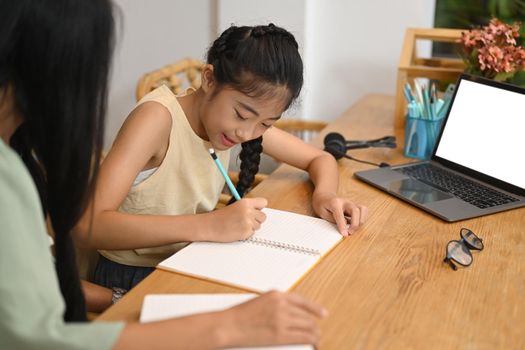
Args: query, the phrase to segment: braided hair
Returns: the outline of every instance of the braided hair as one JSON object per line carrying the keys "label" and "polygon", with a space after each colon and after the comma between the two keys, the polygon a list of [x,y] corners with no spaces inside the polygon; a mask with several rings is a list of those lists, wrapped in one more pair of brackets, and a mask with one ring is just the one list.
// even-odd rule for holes
{"label": "braided hair", "polygon": [[[285,111],[299,95],[303,84],[303,65],[298,50],[298,45],[293,35],[286,30],[271,23],[267,25],[253,26],[232,26],[224,31],[213,43],[207,54],[207,63],[213,65],[214,78],[218,86],[228,86],[251,97],[260,98],[273,98],[279,89],[275,87],[285,87],[288,95],[285,107]],[[241,197],[252,186],[255,175],[258,171],[262,149],[262,136],[241,144],[242,149],[239,156],[241,160],[239,179],[236,187]]]}

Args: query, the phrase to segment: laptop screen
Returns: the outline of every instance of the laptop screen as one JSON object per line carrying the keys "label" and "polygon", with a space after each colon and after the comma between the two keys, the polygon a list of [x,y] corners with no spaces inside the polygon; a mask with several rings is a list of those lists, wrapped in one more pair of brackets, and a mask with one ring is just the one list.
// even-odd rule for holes
{"label": "laptop screen", "polygon": [[525,146],[525,94],[515,92],[473,81],[462,79],[459,85],[441,136],[438,147],[435,151],[436,156],[505,182],[523,189],[525,188],[525,161],[523,161]]}

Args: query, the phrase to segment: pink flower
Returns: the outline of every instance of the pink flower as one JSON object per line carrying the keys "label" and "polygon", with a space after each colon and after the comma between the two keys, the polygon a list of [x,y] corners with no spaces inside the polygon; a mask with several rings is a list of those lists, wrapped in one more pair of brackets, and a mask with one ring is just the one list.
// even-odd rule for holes
{"label": "pink flower", "polygon": [[508,73],[512,74],[518,70],[525,70],[525,49],[519,46],[516,46],[519,35],[520,23],[515,23],[508,25],[494,17],[487,26],[463,32],[459,41],[462,45],[463,49],[462,55],[468,69],[472,72],[479,72],[486,77],[493,78],[500,73]]}

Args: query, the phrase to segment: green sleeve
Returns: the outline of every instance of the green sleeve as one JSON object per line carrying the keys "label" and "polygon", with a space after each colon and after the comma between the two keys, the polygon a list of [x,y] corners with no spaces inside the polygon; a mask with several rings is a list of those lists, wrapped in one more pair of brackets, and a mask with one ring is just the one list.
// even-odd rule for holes
{"label": "green sleeve", "polygon": [[62,316],[65,308],[53,263],[38,194],[29,174],[17,155],[0,140],[0,349],[110,349],[116,341],[125,323],[64,323]]}

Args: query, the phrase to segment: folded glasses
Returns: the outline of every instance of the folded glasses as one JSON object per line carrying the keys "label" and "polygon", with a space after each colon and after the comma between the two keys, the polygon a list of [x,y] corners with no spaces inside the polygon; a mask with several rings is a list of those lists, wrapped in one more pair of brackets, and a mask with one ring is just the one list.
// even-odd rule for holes
{"label": "folded glasses", "polygon": [[461,240],[453,240],[448,243],[446,249],[446,255],[444,262],[448,263],[455,271],[459,268],[455,265],[457,264],[465,267],[471,265],[473,258],[470,250],[476,250],[481,251],[484,247],[482,239],[477,236],[470,230],[466,228],[462,228],[460,231]]}

